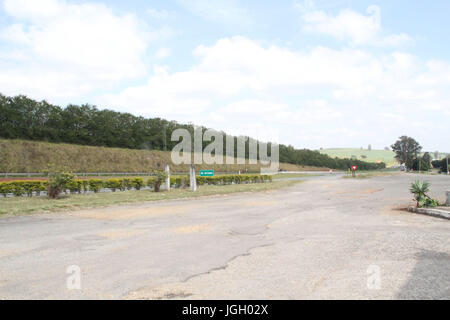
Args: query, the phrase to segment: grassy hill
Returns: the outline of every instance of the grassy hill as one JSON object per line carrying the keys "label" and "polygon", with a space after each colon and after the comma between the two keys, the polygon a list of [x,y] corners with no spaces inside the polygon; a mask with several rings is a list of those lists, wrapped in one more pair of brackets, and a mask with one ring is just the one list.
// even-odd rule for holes
{"label": "grassy hill", "polygon": [[[48,170],[56,169],[82,173],[146,173],[170,163],[172,172],[189,172],[189,165],[173,165],[170,156],[170,152],[102,147],[84,146],[69,144],[0,139],[0,173],[37,173]],[[239,165],[235,164],[225,165],[196,165],[197,170],[208,169],[213,169],[218,172],[234,172],[243,171],[247,168],[249,172],[259,172],[261,165]],[[328,169],[282,163],[279,168],[289,171],[323,171]]]}
{"label": "grassy hill", "polygon": [[[395,154],[393,151],[381,150],[373,150],[369,151],[365,149],[363,150],[356,148],[336,148],[334,149],[326,149],[320,150],[321,153],[326,154],[331,157],[346,158],[351,158],[354,156],[359,160],[376,163],[381,162],[385,162],[387,166],[395,165],[397,162],[394,158]],[[365,156],[366,158],[362,157]]]}
{"label": "grassy hill", "polygon": [[[361,150],[357,148],[333,148],[327,149],[320,150],[320,152],[334,158],[334,157],[343,158],[350,158],[354,156],[359,160],[377,163],[381,161],[386,163],[386,166],[398,165],[398,163],[394,157],[395,153],[390,150],[373,150],[369,151],[366,149]],[[438,160],[445,158],[447,154],[439,152],[438,156]],[[429,152],[432,158],[434,158],[434,152]],[[423,156],[423,152],[419,155]],[[366,155],[366,158],[361,157]]]}

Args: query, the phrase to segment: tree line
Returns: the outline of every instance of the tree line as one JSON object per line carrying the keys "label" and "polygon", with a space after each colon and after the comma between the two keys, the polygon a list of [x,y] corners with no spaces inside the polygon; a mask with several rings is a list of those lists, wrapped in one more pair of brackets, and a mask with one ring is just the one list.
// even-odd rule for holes
{"label": "tree line", "polygon": [[436,151],[434,154],[435,160],[433,160],[429,152],[422,153],[421,155],[422,147],[414,138],[406,136],[401,136],[391,147],[396,155],[395,157],[399,163],[403,164],[407,170],[422,171],[429,171],[431,168],[440,169],[441,172],[447,172],[447,161],[448,155],[442,160],[438,160],[439,152]]}
{"label": "tree line", "polygon": [[[156,150],[171,150],[179,142],[170,140],[173,131],[180,128],[186,129],[193,133],[194,127],[190,124],[184,124],[159,118],[146,118],[126,113],[106,109],[100,110],[95,106],[86,104],[80,106],[71,104],[64,108],[49,103],[45,101],[36,101],[23,95],[10,97],[0,94],[0,137],[8,139],[20,139],[95,146]],[[385,168],[385,163],[371,163],[357,160],[332,158],[319,152],[306,149],[296,149],[292,146],[280,145],[280,162],[345,170],[353,165],[358,165],[360,170],[371,170]],[[245,154],[248,158],[248,141]],[[235,143],[235,157],[237,154],[237,143]],[[204,147],[210,143],[203,140]]]}

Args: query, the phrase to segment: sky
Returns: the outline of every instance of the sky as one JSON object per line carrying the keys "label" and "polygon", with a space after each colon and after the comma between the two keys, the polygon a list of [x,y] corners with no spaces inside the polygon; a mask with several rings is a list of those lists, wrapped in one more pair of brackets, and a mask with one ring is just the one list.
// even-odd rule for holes
{"label": "sky", "polygon": [[113,1],[49,0],[0,0],[0,93],[11,96],[20,94],[59,105],[90,103],[98,107],[199,125],[237,135],[248,135],[262,140],[290,144],[297,148],[368,147],[380,149],[393,144],[400,135],[411,135],[428,151],[450,151],[450,2],[446,0],[421,1],[391,0],[296,0],[292,1],[234,0],[117,0]]}

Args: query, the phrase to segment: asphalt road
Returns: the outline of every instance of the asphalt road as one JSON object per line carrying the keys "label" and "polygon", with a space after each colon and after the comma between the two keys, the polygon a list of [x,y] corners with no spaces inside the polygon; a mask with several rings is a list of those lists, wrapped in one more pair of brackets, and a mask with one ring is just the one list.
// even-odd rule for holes
{"label": "asphalt road", "polygon": [[[409,184],[419,175],[403,174],[398,176],[356,180],[332,176],[313,179],[283,190],[260,193],[249,193],[185,200],[157,202],[67,213],[23,216],[0,219],[0,299],[450,299],[450,221],[401,211],[410,203]],[[450,176],[422,176],[432,183],[432,195],[444,201],[444,191],[450,189]],[[68,290],[67,280],[77,276],[66,272],[71,265],[79,266],[81,289]]]}

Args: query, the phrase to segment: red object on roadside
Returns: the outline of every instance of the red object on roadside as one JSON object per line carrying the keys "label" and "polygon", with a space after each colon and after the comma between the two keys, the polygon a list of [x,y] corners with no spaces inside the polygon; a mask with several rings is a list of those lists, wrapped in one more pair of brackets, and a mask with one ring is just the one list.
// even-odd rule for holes
{"label": "red object on roadside", "polygon": [[352,170],[355,171],[357,170],[358,166],[352,166]]}

